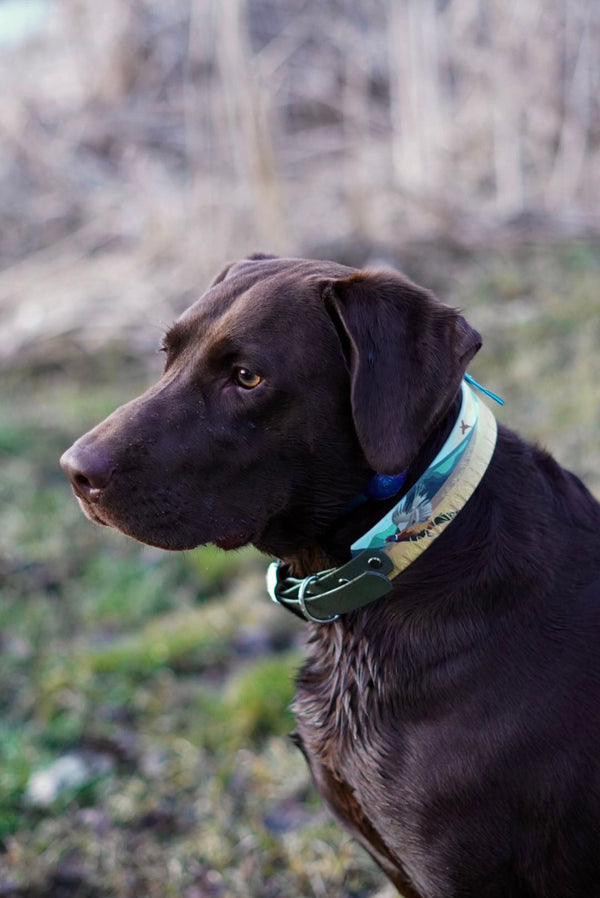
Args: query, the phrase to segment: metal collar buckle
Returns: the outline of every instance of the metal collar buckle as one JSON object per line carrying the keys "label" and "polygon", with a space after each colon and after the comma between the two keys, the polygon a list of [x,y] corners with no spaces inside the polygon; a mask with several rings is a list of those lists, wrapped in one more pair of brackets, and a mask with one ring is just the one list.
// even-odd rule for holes
{"label": "metal collar buckle", "polygon": [[392,584],[387,575],[393,571],[393,564],[383,552],[370,550],[361,553],[343,566],[322,571],[302,579],[282,576],[282,563],[272,562],[267,571],[267,589],[272,600],[307,620],[316,623],[329,623],[335,621],[340,615],[363,606],[383,596],[391,590]]}
{"label": "metal collar buckle", "polygon": [[319,579],[319,574],[315,574],[306,578],[301,582],[298,593],[298,603],[305,618],[310,621],[317,623],[329,623],[338,619],[339,615],[337,613],[330,617],[326,618],[320,618],[313,615],[306,606],[306,599],[311,597],[306,595],[307,590],[311,583]]}

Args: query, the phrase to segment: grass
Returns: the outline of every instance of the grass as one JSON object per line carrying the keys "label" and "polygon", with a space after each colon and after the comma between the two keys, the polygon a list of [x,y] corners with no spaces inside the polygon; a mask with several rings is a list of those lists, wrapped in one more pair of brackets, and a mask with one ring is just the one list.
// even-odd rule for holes
{"label": "grass", "polygon": [[[252,549],[227,554],[213,547],[177,555],[146,547],[84,521],[56,461],[73,438],[143,387],[135,366],[116,388],[102,382],[86,398],[61,371],[25,379],[20,372],[9,373],[10,387],[0,401],[0,569],[2,573],[0,687],[0,893],[18,896],[233,895],[305,894],[306,874],[297,861],[297,852],[309,856],[311,832],[326,833],[336,876],[318,874],[315,888],[366,896],[366,886],[347,891],[338,856],[352,858],[349,867],[364,867],[367,885],[382,879],[357,848],[332,824],[314,794],[305,765],[284,735],[294,726],[288,708],[293,692],[293,676],[301,657],[296,645],[300,625],[271,607],[264,594],[264,563]],[[74,752],[91,763],[89,777],[42,806],[31,803],[28,788],[33,776]],[[100,774],[92,768],[102,758]]]}
{"label": "grass", "polygon": [[[288,709],[299,659],[300,624],[267,602],[263,584],[264,562],[252,551],[224,553],[212,548],[177,555],[150,549],[84,520],[56,463],[72,439],[142,387],[147,375],[132,361],[117,368],[112,355],[107,363],[91,360],[86,374],[78,361],[62,371],[8,372],[0,406],[0,790],[0,896],[156,896],[242,898],[313,896],[365,898],[383,888],[384,880],[364,852],[336,827],[314,793],[304,761],[284,735],[293,725]],[[466,309],[485,337],[484,349],[471,368],[473,375],[508,400],[497,416],[544,445],[600,494],[600,408],[597,385],[600,380],[600,251],[589,243],[489,254],[457,263],[442,276],[444,298]],[[31,781],[38,772],[73,754],[84,763],[85,777],[44,805],[31,801]]]}

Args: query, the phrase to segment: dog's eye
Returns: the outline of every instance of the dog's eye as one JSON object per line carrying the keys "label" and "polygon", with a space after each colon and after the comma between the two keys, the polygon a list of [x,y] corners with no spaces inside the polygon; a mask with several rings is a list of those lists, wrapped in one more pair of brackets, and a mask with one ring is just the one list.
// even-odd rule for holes
{"label": "dog's eye", "polygon": [[237,384],[245,389],[252,389],[258,386],[262,381],[262,377],[246,368],[242,367],[234,369],[234,378]]}

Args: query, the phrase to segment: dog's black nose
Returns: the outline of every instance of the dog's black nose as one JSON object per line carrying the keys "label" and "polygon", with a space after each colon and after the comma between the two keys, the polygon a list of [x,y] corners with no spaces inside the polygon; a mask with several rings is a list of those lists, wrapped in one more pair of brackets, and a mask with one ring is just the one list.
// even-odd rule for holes
{"label": "dog's black nose", "polygon": [[80,445],[78,441],[64,453],[60,460],[60,465],[70,480],[76,494],[89,502],[98,502],[114,471],[114,466],[111,458],[105,451],[98,447],[91,445]]}

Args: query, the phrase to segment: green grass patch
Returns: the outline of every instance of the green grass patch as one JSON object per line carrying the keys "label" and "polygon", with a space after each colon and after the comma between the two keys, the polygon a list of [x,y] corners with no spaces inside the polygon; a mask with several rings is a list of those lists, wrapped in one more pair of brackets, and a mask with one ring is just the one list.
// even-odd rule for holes
{"label": "green grass patch", "polygon": [[232,752],[245,746],[260,743],[268,737],[287,734],[293,729],[294,721],[289,707],[294,695],[294,680],[301,661],[300,653],[296,651],[261,659],[234,672],[219,690],[203,697],[199,702],[203,718],[210,723],[202,732],[202,742],[214,750]]}
{"label": "green grass patch", "polygon": [[[334,824],[314,794],[304,760],[284,736],[293,724],[288,710],[300,654],[295,640],[303,625],[270,603],[264,591],[264,564],[251,549],[227,554],[213,547],[186,553],[170,553],[148,548],[84,519],[58,466],[59,455],[77,436],[142,389],[147,379],[141,367],[108,352],[104,360],[45,373],[9,372],[0,399],[0,836],[0,883],[14,882],[19,898],[56,894],[68,880],[73,894],[115,897],[214,894],[220,898],[324,895],[340,898],[365,898],[382,886],[383,879],[363,852]],[[422,283],[434,283],[442,299],[462,308],[484,337],[484,347],[470,368],[475,377],[508,400],[497,416],[527,437],[543,443],[600,494],[600,398],[600,248],[581,241],[567,246],[531,247],[450,261],[442,272],[412,271]],[[47,809],[29,807],[24,799],[30,777],[70,752],[102,752],[112,760],[108,773],[64,795]]]}

